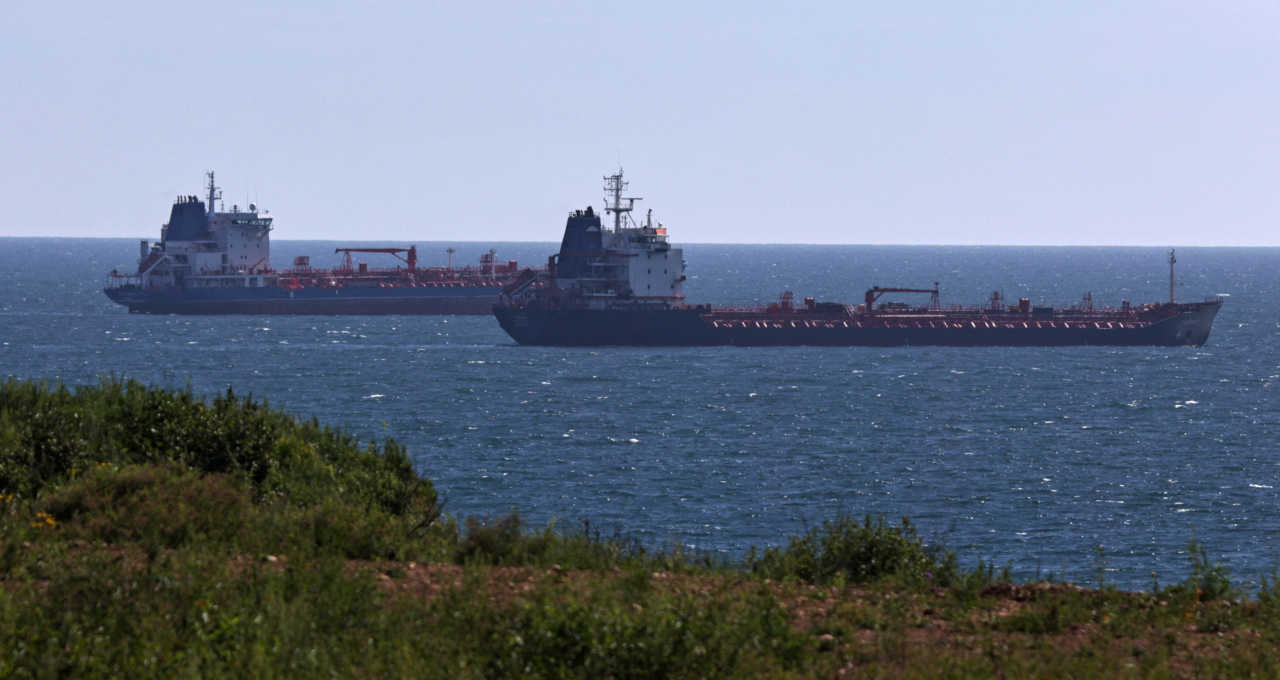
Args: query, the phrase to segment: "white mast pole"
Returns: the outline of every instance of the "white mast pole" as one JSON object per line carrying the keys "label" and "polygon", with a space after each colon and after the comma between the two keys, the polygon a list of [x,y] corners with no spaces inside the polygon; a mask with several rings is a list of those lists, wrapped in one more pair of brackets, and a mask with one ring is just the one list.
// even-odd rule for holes
{"label": "white mast pole", "polygon": [[[604,177],[606,191],[612,194],[612,201],[606,205],[606,212],[614,213],[614,224],[615,232],[619,231],[623,218],[623,213],[628,213],[632,211],[635,200],[643,200],[638,197],[621,197],[622,191],[630,184],[623,180],[623,171],[619,167],[618,174]],[[624,208],[620,202],[627,199],[628,205]]]}

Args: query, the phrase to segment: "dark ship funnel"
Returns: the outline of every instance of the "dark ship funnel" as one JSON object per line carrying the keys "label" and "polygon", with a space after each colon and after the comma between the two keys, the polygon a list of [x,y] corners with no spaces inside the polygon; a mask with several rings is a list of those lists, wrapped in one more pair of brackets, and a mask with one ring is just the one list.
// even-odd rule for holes
{"label": "dark ship funnel", "polygon": [[170,241],[190,241],[211,238],[209,231],[209,222],[204,203],[194,196],[185,196],[179,198],[172,207],[169,221],[163,234],[163,240]]}
{"label": "dark ship funnel", "polygon": [[601,256],[603,252],[600,216],[594,213],[590,206],[583,210],[574,211],[568,218],[557,261],[556,275],[561,278],[576,279],[589,276],[591,261]]}

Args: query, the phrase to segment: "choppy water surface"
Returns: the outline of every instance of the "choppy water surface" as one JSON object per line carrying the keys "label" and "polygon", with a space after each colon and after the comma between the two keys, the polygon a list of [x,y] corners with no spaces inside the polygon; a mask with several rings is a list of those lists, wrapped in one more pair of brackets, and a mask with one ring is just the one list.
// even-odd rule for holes
{"label": "choppy water surface", "polygon": [[[1280,565],[1280,447],[1276,384],[1280,381],[1280,249],[1179,249],[1179,298],[1231,293],[1204,348],[835,349],[825,348],[562,349],[517,347],[489,317],[196,317],[128,315],[100,294],[104,271],[131,266],[137,242],[126,239],[0,239],[0,375],[88,384],[111,374],[213,394],[229,387],[370,438],[393,437],[404,444],[458,515],[494,515],[515,508],[536,522],[585,520],[660,545],[674,543],[736,555],[748,547],[774,544],[840,513],[909,516],[925,536],[955,550],[970,564],[980,558],[1012,566],[1019,578],[1050,574],[1089,583],[1103,567],[1109,583],[1138,588],[1183,577],[1186,545],[1194,537],[1245,582]],[[1163,249],[693,245],[687,247],[690,301],[743,304],[768,300],[785,288],[824,299],[856,301],[868,285],[923,287],[939,280],[946,302],[979,303],[995,289],[1042,304],[1069,305],[1090,289],[1099,305],[1160,300],[1168,295]],[[274,261],[333,252],[331,242],[275,243]],[[552,244],[499,244],[499,257],[543,262]],[[490,244],[454,244],[461,258]],[[427,255],[450,244],[419,245]]]}

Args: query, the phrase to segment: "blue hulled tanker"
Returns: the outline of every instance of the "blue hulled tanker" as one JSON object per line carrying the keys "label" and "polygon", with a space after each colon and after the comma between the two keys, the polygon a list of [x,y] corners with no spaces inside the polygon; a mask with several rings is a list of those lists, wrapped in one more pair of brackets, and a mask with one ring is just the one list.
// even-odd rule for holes
{"label": "blue hulled tanker", "polygon": [[[105,292],[108,297],[133,312],[189,314],[488,314],[503,286],[519,276],[517,262],[497,263],[492,250],[482,255],[479,266],[452,267],[452,248],[449,267],[418,267],[416,248],[338,248],[343,263],[332,269],[311,268],[309,257],[296,257],[289,269],[275,270],[270,264],[270,235],[273,219],[252,204],[246,209],[214,210],[221,196],[210,171],[207,203],[192,195],[176,199],[158,242],[142,241],[136,272],[111,272]],[[352,261],[352,253],[383,254],[398,258],[403,266],[376,268]]]}

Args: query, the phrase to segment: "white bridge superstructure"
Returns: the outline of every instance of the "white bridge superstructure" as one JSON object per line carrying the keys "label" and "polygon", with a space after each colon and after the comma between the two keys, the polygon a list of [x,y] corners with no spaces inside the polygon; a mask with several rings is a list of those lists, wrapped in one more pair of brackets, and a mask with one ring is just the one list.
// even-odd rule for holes
{"label": "white bridge superstructure", "polygon": [[142,240],[140,246],[139,268],[135,274],[115,274],[116,278],[145,289],[162,288],[226,288],[275,286],[277,277],[270,264],[270,235],[272,219],[251,203],[245,211],[235,204],[230,211],[219,211],[215,208],[221,200],[221,190],[215,185],[214,171],[207,172],[207,205],[195,196],[180,196],[174,203],[169,222],[163,225],[161,241]]}
{"label": "white bridge superstructure", "polygon": [[[652,211],[648,211],[644,224],[638,224],[629,218],[639,197],[624,197],[622,193],[628,185],[620,171],[604,178],[607,195],[605,211],[613,216],[613,227],[602,226],[598,215],[589,208],[571,213],[556,265],[553,287],[572,306],[599,309],[621,305],[667,307],[684,304],[683,284],[686,279],[682,249],[670,246],[665,226],[653,224]],[[512,291],[515,297],[520,297],[520,292]]]}

